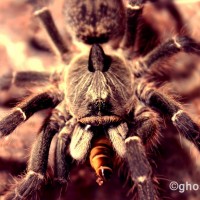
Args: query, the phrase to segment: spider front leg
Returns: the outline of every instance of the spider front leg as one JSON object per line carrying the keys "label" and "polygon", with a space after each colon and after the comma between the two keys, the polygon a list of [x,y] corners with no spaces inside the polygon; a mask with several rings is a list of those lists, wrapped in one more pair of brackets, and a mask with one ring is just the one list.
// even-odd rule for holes
{"label": "spider front leg", "polygon": [[62,130],[59,132],[56,144],[55,157],[55,182],[62,186],[61,187],[68,182],[68,178],[72,160],[71,156],[67,153],[70,142],[70,136],[74,130],[75,127],[77,123],[75,119],[74,118],[70,118],[65,124]]}
{"label": "spider front leg", "polygon": [[[125,140],[127,151],[127,157],[132,179],[137,187],[139,199],[144,199],[153,200],[158,199],[154,183],[153,182],[153,174],[151,166],[147,158],[146,150],[152,147],[152,145],[156,145],[159,135],[159,127],[160,119],[156,113],[152,110],[140,104],[136,106],[135,115],[134,113],[135,118],[134,123],[133,130],[129,131],[130,133],[129,137]],[[132,133],[133,131],[135,134],[134,136]]]}
{"label": "spider front leg", "polygon": [[[154,200],[158,199],[156,192],[155,187],[152,180],[152,170],[146,155],[145,148],[141,138],[145,138],[146,131],[147,129],[145,121],[141,122],[141,118],[148,112],[143,112],[138,112],[136,122],[141,124],[137,127],[133,127],[137,129],[132,131],[132,128],[128,131],[126,123],[122,123],[116,127],[113,127],[108,130],[108,134],[113,146],[120,157],[124,158],[127,162],[129,167],[131,179],[133,180],[134,184],[132,189],[137,188],[138,194],[138,200]],[[151,123],[151,119],[147,119],[149,120],[148,132],[149,136],[155,135],[156,131],[152,127],[155,125]],[[128,137],[126,136],[128,132]]]}
{"label": "spider front leg", "polygon": [[138,199],[141,200],[154,200],[158,199],[156,192],[155,187],[152,181],[152,170],[146,155],[144,146],[140,137],[136,136],[130,136],[132,137],[128,137],[125,141],[127,152],[127,159],[131,176],[131,177],[134,182],[138,192]]}
{"label": "spider front leg", "polygon": [[17,107],[15,107],[13,112],[9,115],[4,118],[0,121],[0,137],[9,135],[20,123],[25,121],[38,111],[49,108],[53,108],[57,106],[63,99],[63,95],[62,92],[61,92],[56,89],[52,89],[43,93],[32,96],[27,99],[23,102]]}
{"label": "spider front leg", "polygon": [[177,128],[180,133],[184,135],[187,139],[194,143],[196,147],[200,150],[200,129],[199,127],[191,118],[181,107],[178,103],[166,95],[161,93],[158,91],[150,87],[147,87],[149,86],[142,81],[138,83],[136,90],[136,94],[139,99],[140,100],[148,106],[158,111],[165,116],[171,118],[173,125]]}
{"label": "spider front leg", "polygon": [[51,116],[44,127],[43,132],[39,134],[33,147],[30,158],[28,166],[27,172],[24,178],[18,183],[17,184],[14,189],[5,196],[5,200],[9,200],[14,199],[18,200],[27,199],[28,197],[33,198],[40,189],[45,180],[45,178],[47,167],[49,150],[52,139],[55,134],[63,127],[65,123],[64,119],[60,117],[60,111],[58,110],[54,110]]}

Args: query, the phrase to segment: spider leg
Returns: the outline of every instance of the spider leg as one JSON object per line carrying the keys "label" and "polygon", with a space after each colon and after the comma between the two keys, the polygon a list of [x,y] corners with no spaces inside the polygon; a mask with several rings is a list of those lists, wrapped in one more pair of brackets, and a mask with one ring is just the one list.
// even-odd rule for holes
{"label": "spider leg", "polygon": [[[131,128],[128,132],[128,128],[126,124],[127,123],[121,123],[116,127],[112,127],[108,129],[108,135],[112,143],[114,148],[120,157],[125,159],[128,162],[130,173],[131,178],[135,184],[134,185],[132,189],[136,186],[138,191],[138,195],[140,200],[153,200],[157,199],[157,197],[152,180],[152,170],[147,158],[146,155],[144,146],[140,137],[132,134],[132,132],[136,133]],[[143,127],[142,125],[137,127],[136,129],[139,130],[140,128],[144,131],[146,131],[146,127],[144,126],[147,125],[143,123]],[[146,133],[142,133],[138,131],[137,133],[141,135],[141,137],[145,138],[144,135]],[[139,123],[139,116],[140,114],[138,113],[137,120]],[[153,133],[150,131],[148,131],[149,135]],[[149,122],[149,127],[151,128],[152,127]],[[152,131],[154,131],[153,128]]]}
{"label": "spider leg", "polygon": [[157,62],[163,59],[168,58],[180,52],[190,53],[200,55],[200,43],[199,43],[193,39],[187,36],[181,36],[172,39],[162,44],[144,57],[145,58],[140,61],[136,62],[135,67],[134,65],[133,71],[136,77],[140,77],[147,72],[152,65]]}
{"label": "spider leg", "polygon": [[43,86],[47,84],[47,83],[51,83],[54,81],[53,78],[53,74],[46,72],[28,71],[22,71],[14,73],[16,72],[6,74],[0,77],[0,90],[7,90],[13,85],[17,86],[18,87],[26,87]]}
{"label": "spider leg", "polygon": [[181,14],[174,3],[173,0],[161,1],[163,0],[156,1],[158,0],[150,0],[148,1],[152,2],[155,7],[160,10],[160,9],[164,9],[168,11],[171,16],[175,19],[176,25],[176,31],[179,33],[181,33],[184,26],[184,32],[186,32],[184,25],[184,21],[181,15]]}
{"label": "spider leg", "polygon": [[128,5],[127,8],[127,23],[124,41],[124,44],[125,48],[129,48],[128,57],[130,60],[135,55],[133,54],[143,56],[145,55],[154,48],[160,43],[160,39],[158,31],[146,20],[142,13],[143,13],[143,5],[148,1],[146,0],[130,0]]}
{"label": "spider leg", "polygon": [[127,10],[127,16],[126,29],[124,37],[123,45],[121,46],[126,49],[134,46],[136,37],[137,31],[138,20],[142,13],[143,8],[143,4],[147,1],[145,0],[130,0],[128,1]]}
{"label": "spider leg", "polygon": [[135,41],[135,47],[134,45],[135,52],[134,52],[136,56],[144,56],[157,46],[160,44],[161,40],[159,32],[149,23],[143,15],[141,15],[138,20],[138,24],[139,24],[137,29],[137,33]]}
{"label": "spider leg", "polygon": [[191,118],[186,112],[184,112],[180,105],[175,101],[166,95],[161,93],[158,91],[150,87],[146,84],[144,82],[140,82],[137,87],[136,90],[136,94],[139,99],[140,100],[145,104],[150,107],[158,111],[162,114],[170,118],[173,124],[178,130],[181,134],[182,134],[189,140],[194,143],[199,150],[200,150],[200,129],[199,127]]}
{"label": "spider leg", "polygon": [[152,170],[147,158],[145,151],[144,145],[143,145],[141,140],[140,137],[136,136],[130,136],[132,137],[128,137],[125,141],[127,154],[127,159],[131,176],[131,177],[134,182],[138,192],[138,199],[141,200],[154,200],[158,199],[153,182],[152,181]]}
{"label": "spider leg", "polygon": [[135,116],[133,129],[136,133],[141,139],[146,149],[151,148],[151,147],[156,145],[159,139],[160,131],[161,118],[159,117],[157,113],[148,107],[143,105],[139,104],[136,108],[134,116]]}
{"label": "spider leg", "polygon": [[[157,46],[161,43],[160,33],[156,30],[153,25],[149,23],[145,16],[141,15],[138,20],[138,24],[139,24],[137,32],[135,48],[136,53],[140,56],[144,56],[151,51]],[[172,1],[153,0],[149,0],[156,9],[161,10],[161,9],[166,10],[169,14],[174,19],[176,28],[176,33],[181,34],[188,34],[188,30],[187,29],[184,25],[184,21],[182,18],[180,13],[175,5]]]}
{"label": "spider leg", "polygon": [[38,17],[42,23],[49,36],[57,50],[60,54],[62,58],[64,58],[63,56],[70,52],[70,51],[67,45],[64,41],[57,28],[55,24],[52,16],[48,8],[46,7],[44,7],[40,9],[36,11],[35,11],[34,15]]}
{"label": "spider leg", "polygon": [[55,109],[47,122],[44,127],[43,132],[39,134],[34,145],[33,146],[29,162],[28,163],[28,167],[27,172],[24,178],[18,183],[17,184],[14,189],[6,195],[5,199],[8,200],[14,199],[19,200],[26,199],[30,196],[34,196],[36,192],[40,189],[45,180],[46,170],[47,170],[48,158],[49,150],[52,139],[55,134],[58,133],[65,123],[64,119],[60,117],[60,111],[56,109]]}
{"label": "spider leg", "polygon": [[[132,59],[133,48],[135,45],[137,49],[135,53],[139,54],[140,55],[145,55],[160,43],[159,33],[153,28],[151,24],[149,24],[143,16],[142,14],[143,10],[143,5],[148,1],[146,0],[129,0],[127,7],[127,16],[126,29],[123,44],[122,43],[123,48],[128,49],[126,48],[131,48],[130,51],[131,51],[128,56]],[[157,9],[161,8],[167,10],[171,16],[175,19],[176,25],[176,30],[179,34],[181,32],[184,26],[184,22],[179,12],[173,2],[169,1],[163,2],[164,1],[159,1],[149,0]],[[184,30],[184,33],[187,34],[187,30]]]}
{"label": "spider leg", "polygon": [[75,127],[77,123],[75,119],[73,117],[66,122],[64,126],[59,133],[57,138],[56,145],[55,153],[54,168],[55,172],[54,173],[54,181],[53,188],[55,189],[56,193],[55,199],[59,199],[62,192],[67,186],[67,184],[69,180],[69,174],[72,167],[72,164],[73,160],[69,153],[69,149],[68,149],[70,142],[70,136],[74,130]]}
{"label": "spider leg", "polygon": [[10,134],[21,122],[25,121],[30,117],[36,112],[42,110],[42,109],[53,108],[59,104],[63,99],[63,94],[59,91],[57,89],[53,89],[39,94],[32,96],[28,99],[22,103],[17,107],[16,106],[12,113],[4,118],[0,121],[0,137],[5,136]]}
{"label": "spider leg", "polygon": [[70,164],[72,161],[72,159],[67,152],[68,149],[66,148],[69,146],[70,142],[70,136],[74,130],[76,124],[76,120],[74,118],[70,118],[72,119],[68,120],[63,128],[59,133],[56,145],[55,158],[55,176],[56,182],[62,184],[66,184],[68,180],[67,181],[70,169]]}

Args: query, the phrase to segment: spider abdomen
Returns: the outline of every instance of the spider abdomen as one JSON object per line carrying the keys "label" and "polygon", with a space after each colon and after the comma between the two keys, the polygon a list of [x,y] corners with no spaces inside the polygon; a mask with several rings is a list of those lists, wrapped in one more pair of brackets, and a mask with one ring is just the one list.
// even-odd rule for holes
{"label": "spider abdomen", "polygon": [[124,24],[125,15],[124,6],[122,2],[118,0],[111,1],[107,0],[101,1],[85,0],[81,1],[73,0],[67,0],[64,7],[64,16],[67,23],[71,30],[75,34],[77,38],[83,41],[88,44],[100,43],[104,43],[110,40],[119,36],[123,35],[124,29]]}

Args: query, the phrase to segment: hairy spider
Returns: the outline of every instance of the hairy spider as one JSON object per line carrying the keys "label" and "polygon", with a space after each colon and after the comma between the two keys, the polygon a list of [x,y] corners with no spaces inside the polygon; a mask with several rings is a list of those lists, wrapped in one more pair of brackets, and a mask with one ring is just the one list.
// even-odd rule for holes
{"label": "hairy spider", "polygon": [[[154,145],[159,138],[160,123],[161,119],[160,114],[168,118],[181,134],[199,148],[200,132],[199,127],[183,109],[181,105],[160,89],[153,86],[148,79],[154,64],[172,56],[180,52],[191,53],[199,55],[200,44],[188,36],[178,36],[162,44],[153,50],[149,47],[143,50],[139,49],[137,53],[145,56],[138,61],[133,61],[134,52],[133,48],[136,38],[146,40],[137,36],[139,23],[138,22],[143,10],[144,0],[129,0],[126,4],[119,0],[109,1],[85,1],[67,0],[64,7],[64,15],[68,26],[76,37],[85,43],[91,45],[82,52],[72,51],[69,44],[66,45],[56,27],[49,11],[46,7],[34,12],[43,24],[59,53],[65,66],[62,72],[53,74],[29,71],[12,74],[1,77],[1,88],[9,88],[12,83],[19,87],[46,84],[50,85],[49,89],[38,94],[32,95],[16,107],[11,114],[0,120],[0,131],[1,137],[9,135],[19,124],[27,120],[35,113],[43,109],[52,108],[51,114],[46,121],[33,146],[25,177],[6,195],[5,199],[27,199],[40,189],[45,180],[47,168],[49,148],[54,135],[58,134],[55,156],[55,180],[62,185],[67,183],[70,170],[74,160],[78,163],[89,161],[98,176],[97,182],[101,185],[110,178],[116,160],[119,159],[127,165],[129,171],[128,175],[136,187],[138,199],[143,200],[149,199],[154,200],[159,198],[155,187],[153,171],[147,157],[146,151]],[[182,23],[179,18],[177,28]],[[104,44],[109,46],[102,47],[100,43]],[[172,14],[177,13],[171,10]]]}

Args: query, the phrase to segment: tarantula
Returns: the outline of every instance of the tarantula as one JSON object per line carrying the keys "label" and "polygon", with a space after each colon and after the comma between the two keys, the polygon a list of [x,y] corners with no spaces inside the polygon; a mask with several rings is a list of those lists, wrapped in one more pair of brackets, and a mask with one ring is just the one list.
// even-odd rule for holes
{"label": "tarantula", "polygon": [[[137,22],[142,13],[144,1],[140,0],[129,0],[126,8],[121,0],[108,1],[82,1],[70,0],[65,1],[64,12],[68,26],[72,29],[74,35],[85,43],[93,45],[81,53],[72,52],[69,45],[65,44],[56,27],[49,11],[46,7],[35,12],[35,14],[42,22],[60,55],[65,66],[62,72],[53,74],[38,72],[19,72],[14,75],[2,76],[1,88],[9,88],[12,83],[18,86],[36,84],[51,83],[48,90],[28,97],[15,108],[12,113],[0,121],[0,131],[1,137],[9,135],[18,125],[31,117],[34,113],[43,109],[52,108],[51,114],[43,126],[42,132],[38,136],[31,153],[26,175],[5,198],[10,199],[25,199],[34,194],[44,182],[47,168],[49,148],[54,135],[58,134],[55,156],[55,178],[57,182],[64,185],[68,182],[68,177],[73,160],[80,162],[89,160],[98,177],[98,181],[100,185],[109,179],[112,173],[115,160],[119,158],[128,165],[130,177],[136,187],[138,199],[144,200],[149,199],[154,200],[159,198],[155,186],[153,172],[145,151],[154,146],[159,137],[160,117],[157,112],[168,118],[181,134],[196,145],[199,150],[200,131],[199,127],[183,109],[180,104],[163,92],[149,84],[147,77],[155,63],[182,51],[199,55],[200,44],[188,36],[178,36],[160,45],[138,61],[133,62],[133,47],[137,31]],[[101,46],[100,43],[112,46],[109,50]],[[123,50],[119,54],[118,49]]]}

